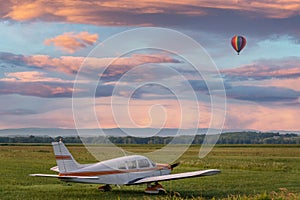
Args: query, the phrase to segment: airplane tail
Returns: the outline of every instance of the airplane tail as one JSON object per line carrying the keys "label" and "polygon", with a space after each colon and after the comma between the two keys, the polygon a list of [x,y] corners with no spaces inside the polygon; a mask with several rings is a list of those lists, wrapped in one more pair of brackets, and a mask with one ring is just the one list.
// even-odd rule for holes
{"label": "airplane tail", "polygon": [[78,164],[66,147],[62,141],[58,142],[52,142],[52,144],[54,151],[55,156],[59,171],[59,173],[64,173],[76,170],[80,168],[80,164]]}

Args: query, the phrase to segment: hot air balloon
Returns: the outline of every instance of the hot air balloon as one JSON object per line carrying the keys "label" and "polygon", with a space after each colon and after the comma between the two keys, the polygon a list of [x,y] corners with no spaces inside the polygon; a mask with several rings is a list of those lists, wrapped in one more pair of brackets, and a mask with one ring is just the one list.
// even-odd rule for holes
{"label": "hot air balloon", "polygon": [[232,46],[238,54],[239,56],[240,51],[244,48],[246,44],[246,40],[245,37],[236,35],[233,38],[232,36],[231,43]]}

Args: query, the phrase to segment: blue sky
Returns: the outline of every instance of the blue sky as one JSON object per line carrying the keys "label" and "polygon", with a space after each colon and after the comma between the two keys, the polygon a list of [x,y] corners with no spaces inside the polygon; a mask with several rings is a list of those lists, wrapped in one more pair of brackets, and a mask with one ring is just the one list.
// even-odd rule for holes
{"label": "blue sky", "polygon": [[[31,0],[20,3],[10,1],[0,6],[0,87],[1,103],[0,128],[47,127],[76,128],[73,116],[72,103],[73,85],[82,63],[96,46],[118,33],[140,27],[157,27],[168,28],[185,34],[200,44],[205,50],[219,69],[227,96],[226,117],[220,117],[220,126],[224,120],[224,128],[233,129],[284,130],[296,131],[300,128],[296,117],[300,111],[300,30],[299,26],[300,14],[300,3],[293,1],[217,1],[183,1],[179,2],[159,1],[140,1],[134,3],[130,1],[57,1],[47,2],[36,0]],[[96,92],[95,105],[89,105],[91,98],[86,91],[80,91],[81,99],[80,109],[82,113],[84,128],[97,128],[99,124],[91,122],[88,110],[94,110],[102,128],[125,127],[141,127],[191,128],[199,117],[198,127],[209,127],[212,116],[210,112],[209,94],[201,77],[195,75],[185,60],[167,52],[144,50],[124,55],[105,71],[106,78],[100,84]],[[200,117],[193,113],[193,100],[184,98],[184,106],[180,107],[174,96],[170,98],[170,93],[157,86],[146,85],[141,89],[135,91],[135,98],[129,97],[130,106],[119,102],[132,88],[133,82],[140,78],[148,79],[154,77],[167,78],[175,86],[181,87],[179,78],[163,76],[168,71],[163,71],[164,66],[179,70],[195,90]],[[231,37],[236,34],[244,35],[247,39],[247,45],[238,57],[230,44]],[[120,103],[116,106],[122,122],[116,124],[110,103],[113,98]],[[114,59],[104,56],[94,68],[103,69],[103,64]],[[119,80],[130,72],[135,73],[129,82]],[[121,92],[113,95],[113,89],[120,83]],[[131,109],[129,114],[132,118],[128,121],[122,113]],[[182,126],[182,108],[186,111],[186,120]],[[124,43],[136,45],[137,41],[124,41]],[[90,83],[86,80],[84,87],[87,91]],[[168,41],[170,46],[178,41]],[[97,70],[90,71],[97,77]],[[196,58],[196,53],[190,52]],[[142,65],[145,68],[135,68]],[[152,67],[153,71],[146,70]],[[162,40],[162,44],[168,43]]]}

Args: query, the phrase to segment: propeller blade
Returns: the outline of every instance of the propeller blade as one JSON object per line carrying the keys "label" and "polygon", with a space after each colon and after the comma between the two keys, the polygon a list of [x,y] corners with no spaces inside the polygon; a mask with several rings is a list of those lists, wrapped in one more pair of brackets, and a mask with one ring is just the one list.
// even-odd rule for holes
{"label": "propeller blade", "polygon": [[173,170],[173,168],[177,167],[180,163],[181,162],[178,162],[170,165],[172,170]]}

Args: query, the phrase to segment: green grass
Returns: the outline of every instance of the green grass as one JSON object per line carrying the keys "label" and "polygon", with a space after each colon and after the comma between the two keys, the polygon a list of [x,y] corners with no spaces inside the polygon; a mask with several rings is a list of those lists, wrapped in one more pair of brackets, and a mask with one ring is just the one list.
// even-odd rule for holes
{"label": "green grass", "polygon": [[[33,173],[50,173],[49,168],[56,165],[51,146],[15,145],[17,146],[0,146],[0,199],[94,199],[185,199],[225,199],[230,200],[245,199],[266,199],[300,199],[300,146],[294,145],[275,146],[247,145],[229,146],[231,145],[216,146],[210,154],[201,160],[198,157],[199,146],[192,146],[179,160],[182,164],[173,171],[176,173],[204,169],[215,168],[219,169],[223,172],[215,176],[199,178],[185,179],[173,181],[163,182],[162,183],[169,194],[164,194],[151,196],[144,194],[145,185],[113,187],[113,191],[104,193],[97,190],[98,185],[71,183],[65,183],[55,179],[49,178],[29,177],[28,174]],[[87,152],[83,146],[73,145],[67,145],[75,158],[82,163],[96,162],[92,156]],[[122,147],[130,151],[139,152],[149,151],[162,147],[157,145],[123,145]]]}

